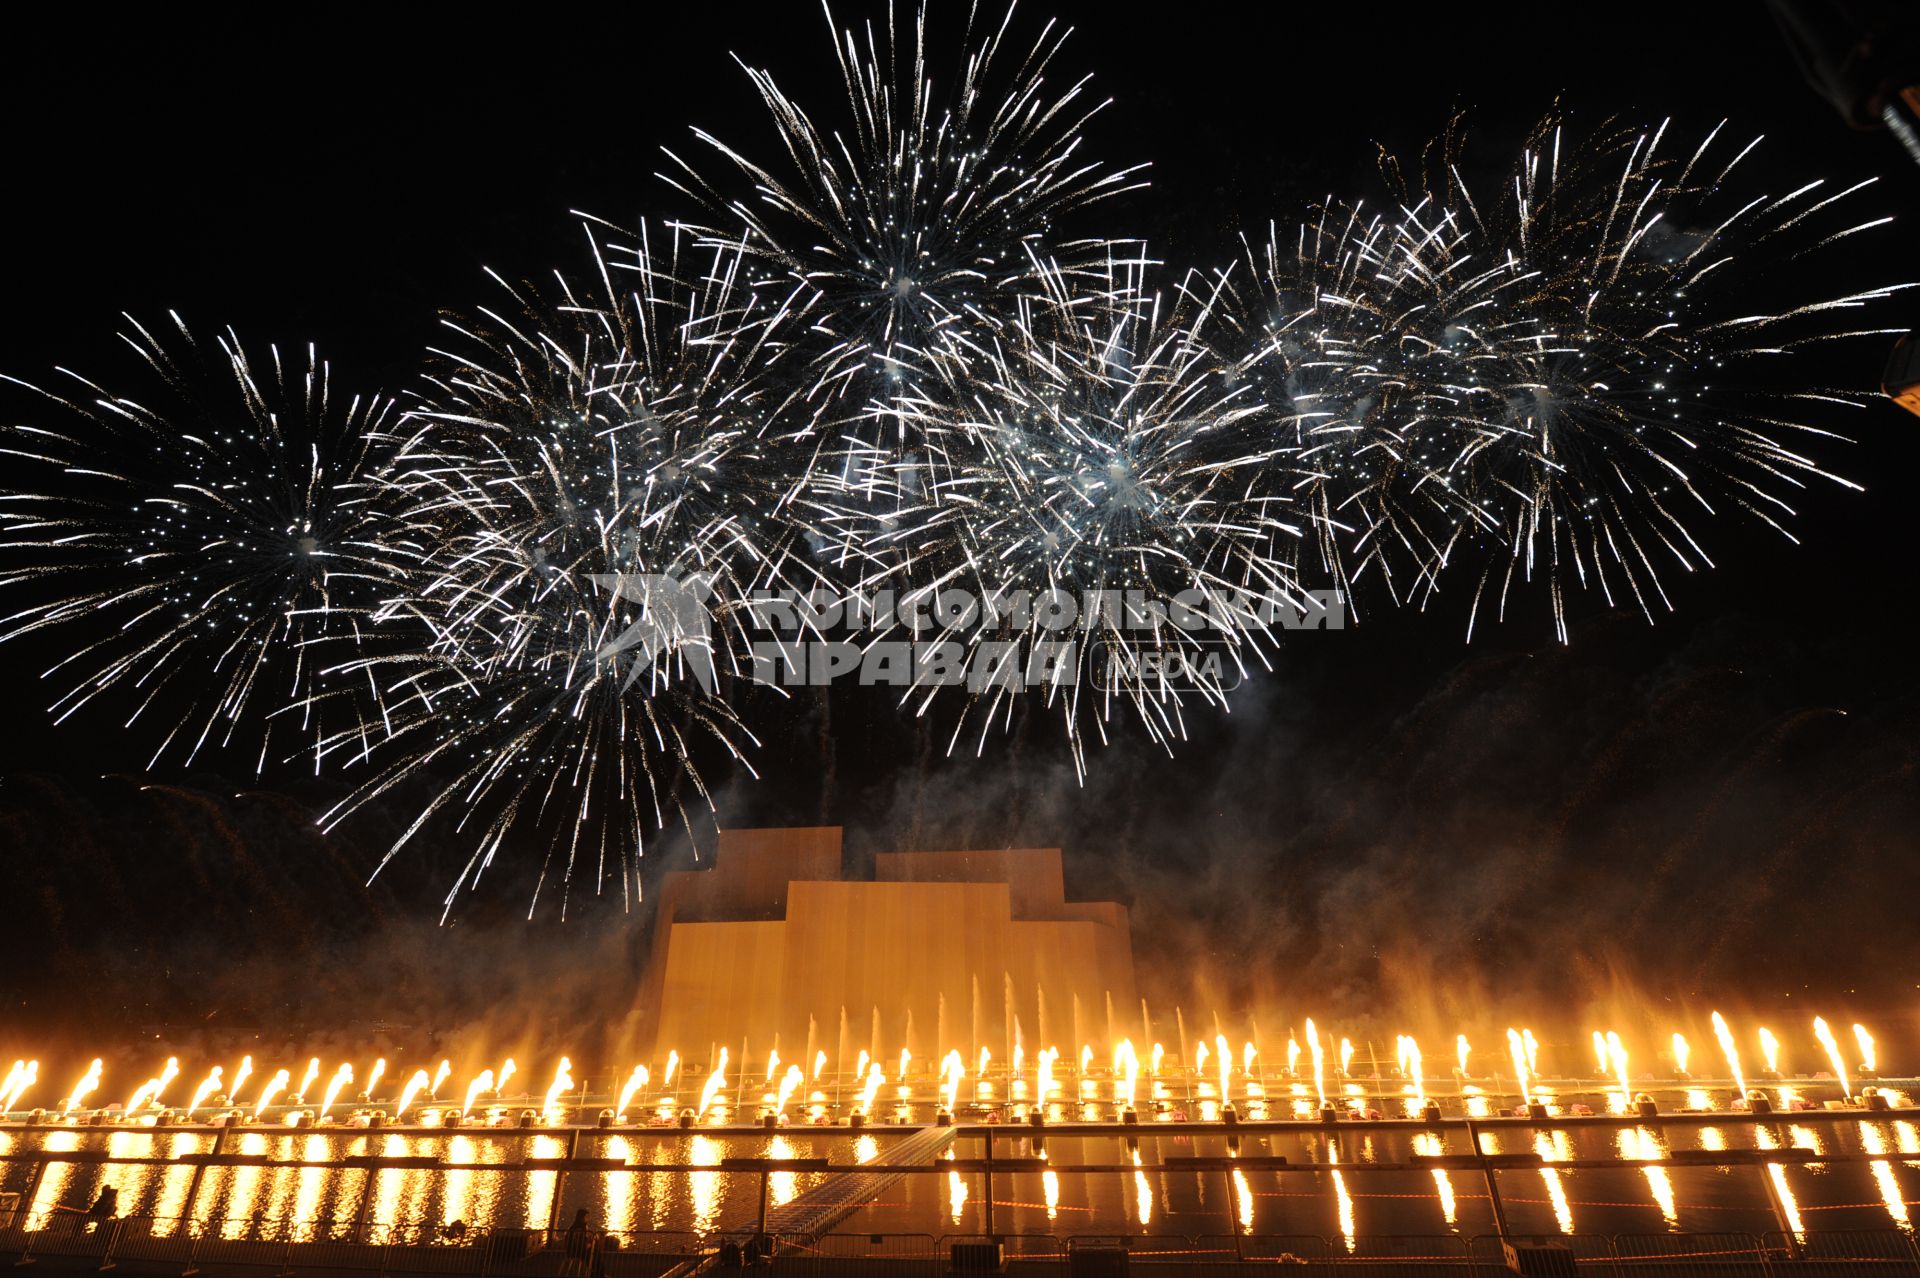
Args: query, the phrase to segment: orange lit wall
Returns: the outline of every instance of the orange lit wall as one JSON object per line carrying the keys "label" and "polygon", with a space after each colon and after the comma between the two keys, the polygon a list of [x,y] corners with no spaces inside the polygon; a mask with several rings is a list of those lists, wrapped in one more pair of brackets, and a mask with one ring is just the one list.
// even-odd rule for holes
{"label": "orange lit wall", "polygon": [[1140,1032],[1126,907],[1066,901],[1059,849],[881,854],[872,881],[843,878],[839,828],[725,831],[711,868],[670,874],[659,899],[660,917],[642,1000],[657,1059],[673,1048],[689,1061],[705,1061],[720,1044],[757,1061],[777,1045],[784,1058],[800,1063],[819,1048],[848,1063],[863,1048],[891,1062],[905,1046],[924,1062],[956,1047],[971,1060],[984,1045],[1004,1060],[1016,1017],[1029,1053],[1051,1044],[1072,1055],[1080,1045]]}

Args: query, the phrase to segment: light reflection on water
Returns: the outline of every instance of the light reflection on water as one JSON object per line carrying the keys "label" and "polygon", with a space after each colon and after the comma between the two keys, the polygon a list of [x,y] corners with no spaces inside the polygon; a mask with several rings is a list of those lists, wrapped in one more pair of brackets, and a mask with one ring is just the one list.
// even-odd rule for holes
{"label": "light reflection on water", "polygon": [[[32,1166],[17,1160],[24,1151],[79,1152],[159,1162],[52,1162],[26,1205],[30,1227],[42,1228],[58,1208],[84,1209],[103,1184],[118,1190],[121,1214],[176,1217],[188,1209],[229,1239],[299,1221],[298,1237],[340,1235],[363,1210],[371,1227],[562,1225],[582,1206],[596,1226],[615,1230],[712,1232],[753,1222],[759,1203],[759,1174],[718,1168],[725,1157],[828,1158],[839,1164],[873,1160],[908,1129],[788,1129],[775,1132],[581,1131],[579,1157],[703,1169],[692,1173],[524,1168],[526,1158],[564,1158],[574,1136],[485,1129],[414,1132],[272,1127],[229,1130],[223,1150],[270,1160],[262,1165],[196,1167],[178,1158],[212,1151],[214,1134],[144,1127],[0,1133],[0,1189],[26,1192]],[[842,1227],[850,1231],[925,1233],[984,1229],[989,1203],[999,1231],[1314,1234],[1490,1233],[1491,1212],[1482,1175],[1433,1169],[1369,1172],[1368,1166],[1461,1148],[1459,1129],[1243,1132],[1237,1147],[1244,1157],[1287,1157],[1290,1170],[1253,1167],[1233,1175],[1166,1170],[1166,1157],[1227,1154],[1225,1136],[1144,1124],[1135,1140],[1049,1129],[1042,1142],[1020,1128],[995,1133],[996,1156],[1050,1158],[1049,1170],[984,1177],[977,1173],[907,1176]],[[1674,1229],[1744,1231],[1912,1227],[1906,1204],[1920,1187],[1920,1134],[1908,1120],[1872,1121],[1855,1114],[1826,1122],[1803,1114],[1771,1124],[1648,1121],[1635,1127],[1504,1128],[1481,1132],[1486,1153],[1537,1151],[1553,1166],[1499,1172],[1501,1196],[1516,1232],[1654,1233]],[[1823,1162],[1726,1169],[1645,1166],[1668,1150],[1790,1147],[1812,1150]],[[768,1206],[789,1204],[829,1178],[830,1173],[777,1171],[767,1177]],[[313,1166],[366,1155],[438,1159],[448,1166],[420,1168]],[[956,1157],[979,1158],[985,1138],[973,1132],[956,1138]],[[1113,1166],[1104,1176],[1059,1169],[1083,1164]],[[1601,1159],[1618,1161],[1618,1170],[1563,1165]],[[1825,1161],[1841,1155],[1864,1155],[1865,1163]]]}
{"label": "light reflection on water", "polygon": [[[786,1205],[798,1195],[798,1175],[791,1171],[774,1172],[770,1177],[770,1199],[773,1206],[778,1207]],[[768,1156],[775,1159],[789,1159],[795,1157],[794,1147],[782,1136],[776,1136],[769,1143]]]}
{"label": "light reflection on water", "polygon": [[[31,1202],[28,1213],[28,1229],[43,1229],[53,1212],[53,1207],[66,1201],[68,1184],[82,1165],[71,1163],[56,1163],[48,1167]],[[79,1134],[72,1131],[57,1131],[49,1134],[42,1148],[50,1152],[65,1152],[79,1149]]]}
{"label": "light reflection on water", "polygon": [[1547,1133],[1543,1132],[1536,1135],[1535,1150],[1548,1165],[1543,1167],[1540,1174],[1551,1204],[1556,1224],[1562,1234],[1573,1234],[1575,1225],[1571,1206],[1560,1171],[1550,1165],[1556,1161],[1565,1161],[1568,1157],[1563,1132]]}
{"label": "light reflection on water", "polygon": [[[637,1194],[635,1183],[636,1173],[624,1171],[610,1171],[600,1176],[605,1192],[604,1226],[614,1231],[632,1231],[643,1227],[636,1218]],[[605,1157],[629,1162],[633,1161],[633,1150],[630,1142],[623,1136],[614,1136],[607,1140],[604,1149]]]}
{"label": "light reflection on water", "polygon": [[[692,1198],[692,1227],[694,1232],[704,1235],[718,1227],[723,1178],[720,1173],[696,1172],[688,1177]],[[723,1144],[710,1137],[699,1135],[690,1140],[689,1161],[694,1166],[718,1165],[725,1152]]]}
{"label": "light reflection on water", "polygon": [[[551,1169],[528,1173],[524,1221],[526,1228],[541,1229],[548,1227],[550,1218],[557,1218],[556,1201],[559,1173]],[[532,1158],[549,1159],[560,1158],[566,1154],[566,1144],[555,1137],[542,1135],[533,1138],[530,1153]]]}
{"label": "light reflection on water", "polygon": [[[1136,1170],[1134,1174],[1134,1181],[1137,1204],[1138,1221],[1143,1230],[1150,1226],[1152,1213],[1153,1197],[1150,1183],[1144,1171]],[[1130,1155],[1137,1170],[1142,1166],[1140,1152],[1136,1148]]]}
{"label": "light reflection on water", "polygon": [[[1457,1203],[1449,1171],[1443,1168],[1434,1168],[1431,1173],[1435,1184],[1435,1191],[1446,1225],[1452,1229],[1457,1223]],[[1425,1156],[1436,1157],[1446,1152],[1444,1137],[1430,1132],[1416,1135],[1414,1139],[1414,1152]]]}
{"label": "light reflection on water", "polygon": [[[1893,1222],[1903,1231],[1912,1232],[1912,1226],[1903,1193],[1893,1173],[1891,1163],[1877,1158],[1868,1165],[1881,1198]],[[1859,1126],[1863,1147],[1871,1154],[1883,1154],[1889,1152],[1884,1132],[1879,1124],[1862,1121]]]}
{"label": "light reflection on water", "polygon": [[[442,1225],[450,1225],[456,1222],[465,1223],[474,1215],[475,1171],[463,1169],[447,1171],[440,1215]],[[476,1152],[473,1139],[464,1135],[457,1135],[448,1140],[447,1153],[450,1163],[469,1164],[476,1160]]]}
{"label": "light reflection on water", "polygon": [[[161,1188],[151,1209],[155,1217],[166,1219],[178,1218],[184,1210],[193,1177],[193,1169],[176,1161],[162,1172]],[[168,1137],[165,1149],[166,1158],[177,1160],[185,1154],[198,1152],[207,1142],[200,1135],[175,1132]],[[324,1171],[313,1170],[302,1174],[311,1177],[317,1182],[324,1178]]]}

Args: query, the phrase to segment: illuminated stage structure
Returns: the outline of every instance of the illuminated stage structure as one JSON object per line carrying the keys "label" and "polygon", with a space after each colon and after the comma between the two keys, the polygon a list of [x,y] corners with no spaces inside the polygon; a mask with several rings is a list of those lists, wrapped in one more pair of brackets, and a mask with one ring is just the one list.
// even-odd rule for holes
{"label": "illuminated stage structure", "polygon": [[657,899],[658,920],[641,1002],[655,1055],[745,1046],[751,1060],[773,1048],[796,1060],[825,1049],[838,1063],[864,1047],[876,1057],[904,1046],[922,1060],[958,1046],[972,1059],[984,1047],[1006,1060],[1019,1033],[1028,1046],[1115,1042],[1127,1035],[1143,1036],[1125,905],[1067,900],[1059,848],[881,853],[869,880],[845,875],[840,827],[724,831],[711,867],[670,873]]}

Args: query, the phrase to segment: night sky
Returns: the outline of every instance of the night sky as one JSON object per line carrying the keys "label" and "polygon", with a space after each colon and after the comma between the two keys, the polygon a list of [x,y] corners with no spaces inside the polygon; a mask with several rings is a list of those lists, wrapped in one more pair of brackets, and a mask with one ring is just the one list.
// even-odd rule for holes
{"label": "night sky", "polygon": [[[1821,454],[1867,492],[1812,491],[1792,543],[1728,519],[1715,526],[1716,571],[1675,581],[1676,612],[1657,625],[1578,599],[1571,648],[1556,644],[1543,599],[1464,644],[1465,591],[1410,614],[1363,597],[1356,629],[1303,636],[1171,759],[1126,730],[1078,786],[1056,729],[1036,712],[973,761],[942,758],[943,732],[903,722],[883,697],[764,706],[759,781],[715,778],[726,825],[845,823],[853,849],[1042,842],[1068,850],[1070,892],[1132,901],[1139,950],[1171,991],[1199,987],[1224,1000],[1469,1015],[1495,1001],[1559,1007],[1641,996],[1769,1007],[1811,998],[1903,1017],[1920,1001],[1920,707],[1912,527],[1920,422],[1884,402],[1857,416],[1859,442]],[[134,370],[115,338],[120,313],[236,328],[249,343],[319,344],[342,384],[407,389],[441,310],[487,297],[482,265],[519,279],[574,258],[573,208],[623,222],[687,210],[655,176],[661,145],[688,149],[692,124],[764,152],[773,138],[734,52],[827,114],[837,92],[824,21],[811,5],[638,7],[588,18],[548,9],[511,19],[248,15],[241,25],[117,22],[77,14],[0,52],[9,175],[0,205],[0,372],[34,381],[59,364],[125,384]],[[465,985],[459,946],[484,943],[534,989],[593,1002],[625,987],[646,919],[577,890],[565,925],[552,907],[525,923],[526,880],[512,868],[436,932],[451,853],[430,843],[369,889],[361,883],[404,813],[381,811],[327,839],[309,821],[337,784],[218,758],[140,789],[147,753],[108,710],[50,726],[38,677],[60,646],[40,638],[0,648],[0,843],[11,935],[0,947],[8,1000],[23,1019],[100,1018],[340,1021],[345,1000],[389,999],[398,1016],[458,1022],[503,998]],[[1375,195],[1375,144],[1410,153],[1462,110],[1490,173],[1555,101],[1587,124],[1611,115],[1765,134],[1769,180],[1885,178],[1873,202],[1900,222],[1861,250],[1860,272],[1876,282],[1920,278],[1920,173],[1885,134],[1855,134],[1801,79],[1764,10],[1751,5],[1454,6],[1384,16],[1373,6],[1174,6],[1156,24],[1101,3],[1022,6],[1026,31],[1054,14],[1075,27],[1060,73],[1090,71],[1112,99],[1087,145],[1112,163],[1152,162],[1151,188],[1098,208],[1101,230],[1146,236],[1171,266],[1212,266],[1325,193]],[[1872,386],[1891,343],[1850,345],[1824,372],[1834,385]],[[239,954],[264,954],[286,980],[238,982],[228,968]],[[685,839],[663,835],[649,864],[685,864]],[[9,393],[0,416],[25,421],[34,401]]]}

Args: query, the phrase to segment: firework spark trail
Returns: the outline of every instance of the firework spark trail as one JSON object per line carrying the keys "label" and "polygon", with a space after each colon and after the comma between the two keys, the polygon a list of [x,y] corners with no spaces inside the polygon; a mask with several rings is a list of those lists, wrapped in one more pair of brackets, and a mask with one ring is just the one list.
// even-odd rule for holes
{"label": "firework spark trail", "polygon": [[[1567,592],[1594,586],[1610,606],[1630,604],[1650,617],[1672,607],[1661,574],[1711,566],[1700,525],[1726,508],[1738,510],[1789,536],[1790,496],[1816,478],[1852,487],[1804,452],[1802,442],[1835,437],[1823,420],[1864,397],[1804,388],[1790,369],[1765,369],[1787,392],[1755,389],[1756,367],[1821,343],[1890,331],[1850,326],[1849,315],[1908,286],[1861,289],[1780,305],[1763,294],[1784,290],[1771,278],[1756,286],[1746,261],[1818,269],[1824,251],[1884,222],[1850,216],[1860,184],[1832,193],[1816,181],[1779,196],[1732,195],[1732,179],[1754,144],[1729,154],[1718,129],[1690,153],[1662,151],[1667,126],[1568,138],[1552,119],[1535,130],[1501,198],[1475,198],[1461,177],[1455,137],[1436,143],[1434,172],[1410,184],[1394,166],[1399,207],[1378,212],[1330,201],[1305,222],[1290,253],[1276,234],[1250,257],[1239,324],[1284,375],[1275,395],[1276,428],[1301,444],[1324,563],[1345,581],[1376,568],[1396,602],[1432,593],[1455,560],[1477,574],[1472,614],[1491,602],[1502,615],[1517,583],[1543,581],[1560,638],[1567,638]],[[1408,589],[1393,584],[1395,559],[1408,563]]]}
{"label": "firework spark trail", "polygon": [[133,321],[125,339],[157,386],[140,400],[119,396],[70,371],[74,390],[59,394],[18,382],[55,409],[54,424],[31,421],[0,432],[0,448],[15,478],[0,499],[0,546],[18,566],[0,575],[0,586],[29,600],[0,621],[0,641],[85,621],[90,637],[46,673],[59,689],[50,707],[58,721],[105,695],[124,703],[126,725],[161,721],[152,758],[192,763],[204,748],[238,745],[254,754],[255,771],[282,760],[281,742],[300,736],[317,769],[321,740],[360,720],[376,691],[368,682],[326,678],[331,653],[372,647],[369,618],[381,597],[409,572],[417,550],[389,521],[377,484],[382,429],[394,414],[386,398],[336,396],[329,367],[310,347],[294,360],[275,347],[257,364],[230,329],[206,345],[174,314],[169,331],[152,332]]}
{"label": "firework spark trail", "polygon": [[1397,604],[1431,589],[1435,569],[1460,524],[1491,523],[1456,492],[1457,476],[1487,441],[1463,422],[1478,422],[1471,402],[1488,354],[1478,313],[1498,299],[1505,278],[1473,262],[1472,245],[1453,217],[1421,206],[1392,219],[1357,206],[1330,202],[1315,209],[1289,250],[1274,227],[1264,245],[1245,244],[1244,271],[1224,283],[1232,302],[1221,308],[1223,321],[1241,335],[1240,373],[1264,406],[1277,443],[1294,449],[1288,466],[1270,476],[1301,504],[1318,572],[1348,590],[1371,573]]}
{"label": "firework spark trail", "polygon": [[[860,492],[840,512],[880,567],[854,589],[893,587],[907,611],[927,611],[945,589],[962,588],[982,605],[971,614],[934,617],[921,643],[954,644],[970,671],[987,644],[1021,640],[1018,598],[1028,597],[1057,623],[1048,637],[1071,645],[1040,682],[1039,695],[1063,713],[1077,766],[1084,768],[1083,715],[1104,742],[1105,724],[1117,710],[1130,710],[1162,744],[1185,735],[1181,705],[1189,697],[1220,706],[1268,628],[1260,605],[1300,608],[1303,597],[1291,571],[1293,537],[1284,496],[1266,494],[1251,477],[1279,465],[1278,451],[1259,427],[1260,405],[1245,397],[1206,338],[1215,295],[1183,292],[1181,314],[1162,316],[1162,299],[1146,288],[1146,258],[1110,258],[1097,294],[1080,294],[1064,271],[1039,269],[1044,288],[987,340],[958,340],[934,362],[938,389],[896,404],[926,449],[908,454],[879,485],[892,499],[876,503]],[[957,716],[950,751],[974,721],[977,748],[1024,690],[1034,653],[1016,642],[1009,679],[967,683],[968,711]],[[1183,691],[1165,672],[1167,658],[1201,653],[1201,641],[1169,618],[1177,601],[1222,623],[1230,666]],[[906,700],[925,713],[944,682],[918,661]],[[1091,597],[1103,592],[1138,604],[1079,615]],[[830,484],[848,470],[828,465],[819,472]]]}
{"label": "firework spark trail", "polygon": [[728,184],[668,149],[668,184],[748,227],[747,249],[764,265],[823,293],[826,308],[807,348],[815,379],[855,406],[891,399],[914,385],[925,361],[956,331],[993,322],[1034,283],[1035,251],[1070,270],[1100,261],[1109,241],[1061,238],[1060,220],[1077,209],[1140,186],[1143,165],[1116,170],[1084,156],[1083,129],[1109,103],[1090,99],[1088,76],[1056,90],[1047,76],[1069,34],[1050,20],[1023,53],[1012,37],[1015,7],[1009,4],[997,27],[981,25],[978,7],[969,7],[954,80],[929,74],[928,9],[914,13],[909,41],[902,40],[890,5],[882,28],[841,29],[823,5],[846,95],[843,128],[824,128],[763,69],[743,66],[769,114],[788,164],[779,174],[701,129],[694,136],[749,185],[750,196],[725,195]]}
{"label": "firework spark trail", "polygon": [[[444,353],[393,467],[391,485],[436,547],[395,609],[420,619],[434,637],[423,651],[379,664],[391,726],[380,771],[326,818],[332,822],[415,776],[429,776],[435,792],[387,855],[387,861],[439,810],[460,809],[459,829],[476,831],[470,857],[446,899],[473,885],[515,830],[531,831],[547,846],[545,869],[567,885],[585,860],[600,885],[617,873],[631,901],[645,832],[708,793],[694,754],[710,744],[743,766],[752,737],[713,680],[739,676],[751,590],[779,585],[804,568],[793,489],[810,462],[812,423],[783,373],[783,335],[806,322],[804,305],[744,287],[739,249],[692,249],[678,232],[656,257],[644,226],[632,251],[616,255],[590,234],[593,269],[586,285],[560,278],[550,292],[507,287],[507,304],[448,322],[460,342]],[[685,590],[670,600],[651,582],[671,578]],[[691,620],[672,610],[681,597],[701,605]]]}

